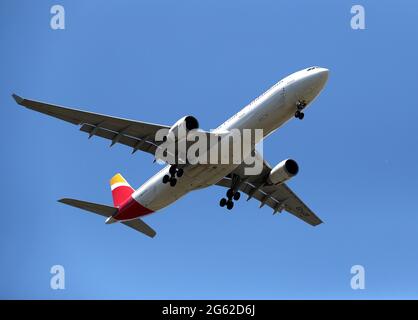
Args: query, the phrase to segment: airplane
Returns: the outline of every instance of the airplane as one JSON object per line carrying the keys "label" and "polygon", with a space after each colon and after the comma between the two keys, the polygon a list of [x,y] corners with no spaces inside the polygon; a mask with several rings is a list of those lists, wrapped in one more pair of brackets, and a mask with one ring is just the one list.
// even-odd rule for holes
{"label": "airplane", "polygon": [[[241,192],[248,195],[247,201],[253,198],[260,202],[260,208],[266,205],[273,209],[273,214],[280,213],[284,210],[313,226],[321,224],[321,219],[284,183],[298,174],[299,168],[297,162],[291,159],[283,160],[273,168],[263,158],[261,174],[256,175],[245,175],[245,162],[237,164],[168,164],[136,190],[118,173],[110,179],[113,206],[105,205],[68,198],[57,200],[62,203],[104,216],[106,224],[119,222],[152,238],[156,235],[156,231],[143,221],[141,217],[163,209],[192,191],[215,185],[227,188],[226,196],[219,201],[220,206],[232,210],[235,201],[240,200]],[[259,128],[263,129],[263,139],[274,132],[292,118],[303,119],[305,110],[320,93],[328,80],[329,69],[314,66],[294,73],[281,80],[217,128],[209,133],[221,136],[233,129]],[[111,146],[118,143],[132,147],[132,154],[139,150],[154,155],[162,142],[155,139],[156,131],[163,129],[173,132],[183,127],[187,131],[199,129],[199,122],[194,116],[185,116],[171,126],[150,123],[113,117],[79,110],[27,99],[14,94],[12,96],[18,104],[27,108],[68,122],[80,126],[81,131],[88,133],[89,137],[97,136],[111,140]],[[254,148],[253,152],[259,157],[258,151]]]}

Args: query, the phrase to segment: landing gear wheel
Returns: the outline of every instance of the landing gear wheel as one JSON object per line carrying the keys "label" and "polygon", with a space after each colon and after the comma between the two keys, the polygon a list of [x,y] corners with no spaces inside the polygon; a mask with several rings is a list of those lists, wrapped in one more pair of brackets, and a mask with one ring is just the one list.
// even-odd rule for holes
{"label": "landing gear wheel", "polygon": [[240,192],[236,192],[233,197],[234,200],[237,201],[240,199]]}
{"label": "landing gear wheel", "polygon": [[224,198],[223,197],[220,201],[220,203],[219,203],[221,207],[223,207],[227,204],[227,200]]}
{"label": "landing gear wheel", "polygon": [[171,178],[170,181],[170,186],[173,187],[176,185],[177,181],[177,179],[175,178]]}
{"label": "landing gear wheel", "polygon": [[170,176],[166,175],[165,174],[162,180],[163,183],[165,184],[169,182],[170,180]]}
{"label": "landing gear wheel", "polygon": [[230,200],[226,202],[227,209],[230,210],[234,207],[234,203]]}
{"label": "landing gear wheel", "polygon": [[179,168],[181,169],[178,169],[176,174],[178,178],[179,177],[180,178],[183,174],[184,173],[183,169]]}
{"label": "landing gear wheel", "polygon": [[228,189],[227,193],[226,194],[228,198],[229,199],[233,199],[231,198],[235,195],[234,194],[232,189]]}
{"label": "landing gear wheel", "polygon": [[296,111],[295,113],[295,117],[301,120],[304,118],[304,113],[299,111]]}
{"label": "landing gear wheel", "polygon": [[175,175],[176,171],[176,166],[175,165],[171,165],[169,169],[169,173],[173,176]]}

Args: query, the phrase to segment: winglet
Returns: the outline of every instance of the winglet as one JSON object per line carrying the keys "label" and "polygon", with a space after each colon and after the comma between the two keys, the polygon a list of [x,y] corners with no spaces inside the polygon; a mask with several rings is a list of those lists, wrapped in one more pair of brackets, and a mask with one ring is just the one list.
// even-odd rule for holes
{"label": "winglet", "polygon": [[17,103],[21,105],[23,103],[24,99],[21,97],[13,93],[12,96],[16,102]]}

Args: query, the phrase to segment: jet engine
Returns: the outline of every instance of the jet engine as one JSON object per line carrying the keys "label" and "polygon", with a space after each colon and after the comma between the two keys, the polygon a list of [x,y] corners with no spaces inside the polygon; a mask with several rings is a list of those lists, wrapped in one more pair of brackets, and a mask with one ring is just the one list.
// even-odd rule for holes
{"label": "jet engine", "polygon": [[286,159],[281,162],[274,167],[271,171],[268,177],[268,182],[275,185],[280,184],[288,180],[298,174],[299,169],[298,165],[295,160],[290,159]]}
{"label": "jet engine", "polygon": [[174,135],[175,138],[178,139],[179,134],[181,135],[186,133],[191,130],[199,128],[199,124],[198,120],[194,117],[189,115],[182,118],[177,121],[169,130],[168,135],[169,137]]}

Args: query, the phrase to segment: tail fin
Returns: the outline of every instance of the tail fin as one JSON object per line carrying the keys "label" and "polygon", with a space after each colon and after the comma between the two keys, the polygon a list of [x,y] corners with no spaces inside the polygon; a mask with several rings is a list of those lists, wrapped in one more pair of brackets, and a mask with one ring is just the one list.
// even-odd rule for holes
{"label": "tail fin", "polygon": [[124,201],[129,198],[134,191],[134,190],[129,184],[122,176],[122,175],[118,173],[111,178],[110,182],[113,200],[114,205],[115,207],[119,207]]}

